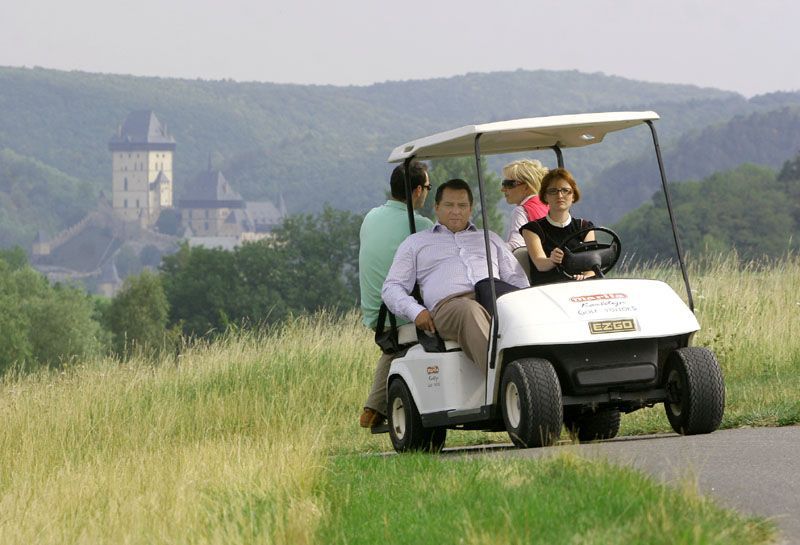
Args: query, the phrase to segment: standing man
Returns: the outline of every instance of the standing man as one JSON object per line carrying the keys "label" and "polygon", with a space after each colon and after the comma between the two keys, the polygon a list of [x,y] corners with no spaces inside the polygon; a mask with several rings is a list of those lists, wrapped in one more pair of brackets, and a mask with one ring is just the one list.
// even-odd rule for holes
{"label": "standing man", "polygon": [[[359,272],[361,303],[364,324],[374,330],[377,326],[379,310],[381,305],[381,290],[396,250],[402,241],[410,234],[405,191],[405,166],[399,165],[392,172],[390,181],[391,197],[384,205],[372,209],[365,217],[360,230]],[[402,351],[390,354],[382,354],[377,363],[373,384],[360,418],[360,427],[371,428],[382,423],[387,412],[386,383],[392,360],[402,355]],[[408,165],[412,191],[411,196],[414,210],[422,207],[431,188],[426,164],[414,161]],[[430,220],[415,213],[416,231],[428,230],[434,225]],[[405,324],[406,320],[398,319],[397,325]]]}
{"label": "standing man", "polygon": [[[390,311],[401,317],[414,321],[419,328],[431,332],[438,330],[442,339],[458,341],[467,356],[482,370],[486,370],[490,321],[489,313],[475,300],[475,284],[488,277],[484,233],[470,221],[474,201],[470,187],[463,179],[452,179],[437,187],[435,210],[438,222],[430,229],[410,236],[399,246],[383,286],[382,297]],[[490,243],[493,272],[501,280],[519,288],[529,287],[527,277],[503,240],[494,233],[490,233]],[[416,282],[420,285],[424,305],[420,304],[410,295]]]}

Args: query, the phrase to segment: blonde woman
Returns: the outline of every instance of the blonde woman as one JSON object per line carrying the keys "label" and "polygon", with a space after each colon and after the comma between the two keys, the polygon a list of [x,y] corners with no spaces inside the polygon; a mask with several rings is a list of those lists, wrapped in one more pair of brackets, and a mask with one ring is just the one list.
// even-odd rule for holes
{"label": "blonde woman", "polygon": [[510,250],[525,246],[525,242],[519,230],[524,225],[531,221],[537,220],[547,215],[548,211],[548,205],[544,204],[538,195],[542,178],[548,173],[548,169],[538,160],[523,159],[523,160],[514,161],[504,166],[502,172],[504,178],[501,185],[501,190],[509,204],[515,205],[506,237],[506,242]]}

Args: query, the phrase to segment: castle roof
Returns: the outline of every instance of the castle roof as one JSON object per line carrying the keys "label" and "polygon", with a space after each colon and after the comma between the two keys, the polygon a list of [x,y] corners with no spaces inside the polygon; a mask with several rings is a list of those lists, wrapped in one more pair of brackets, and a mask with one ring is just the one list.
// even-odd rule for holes
{"label": "castle roof", "polygon": [[188,192],[189,198],[180,200],[180,207],[185,208],[244,208],[244,202],[240,194],[233,189],[220,170],[207,170],[199,175],[190,183]]}
{"label": "castle roof", "polygon": [[282,222],[286,214],[278,209],[271,201],[259,201],[257,202],[246,202],[245,207],[248,216],[258,231],[268,231]]}
{"label": "castle roof", "polygon": [[109,150],[114,151],[151,150],[174,150],[176,146],[174,138],[168,132],[165,124],[161,123],[152,110],[139,110],[130,113],[109,142]]}
{"label": "castle roof", "polygon": [[169,177],[162,171],[159,172],[157,176],[150,184],[150,188],[152,189],[161,184],[168,184],[170,181]]}

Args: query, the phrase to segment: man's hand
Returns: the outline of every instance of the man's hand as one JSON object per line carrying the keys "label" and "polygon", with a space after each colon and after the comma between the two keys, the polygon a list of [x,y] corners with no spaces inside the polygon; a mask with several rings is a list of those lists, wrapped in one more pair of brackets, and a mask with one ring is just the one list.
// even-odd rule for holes
{"label": "man's hand", "polygon": [[435,333],[435,328],[431,313],[426,309],[420,312],[415,319],[415,323],[416,327],[427,332],[431,333]]}

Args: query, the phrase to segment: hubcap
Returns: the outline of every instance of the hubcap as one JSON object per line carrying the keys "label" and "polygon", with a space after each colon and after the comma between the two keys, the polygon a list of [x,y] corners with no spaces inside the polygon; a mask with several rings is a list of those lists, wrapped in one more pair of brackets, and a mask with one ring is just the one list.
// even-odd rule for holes
{"label": "hubcap", "polygon": [[683,386],[680,374],[677,370],[673,369],[669,373],[666,386],[667,392],[667,396],[671,413],[676,416],[680,416],[682,411],[682,406],[681,404],[683,392]]}
{"label": "hubcap", "polygon": [[396,438],[402,440],[406,431],[406,416],[403,401],[398,397],[393,400],[392,407],[392,424]]}
{"label": "hubcap", "polygon": [[506,387],[505,396],[505,410],[509,425],[513,428],[518,428],[521,420],[520,396],[516,384],[513,382],[509,382]]}

